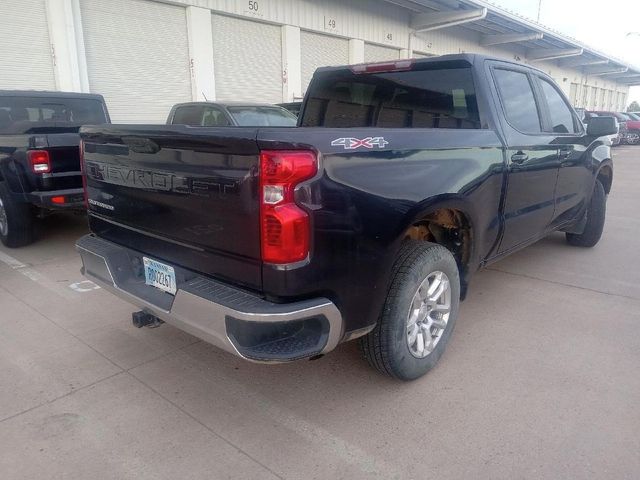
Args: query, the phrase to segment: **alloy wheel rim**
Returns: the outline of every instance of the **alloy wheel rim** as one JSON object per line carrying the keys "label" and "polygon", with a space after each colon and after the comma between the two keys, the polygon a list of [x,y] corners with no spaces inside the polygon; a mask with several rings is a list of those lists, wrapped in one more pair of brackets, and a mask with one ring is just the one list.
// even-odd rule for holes
{"label": "alloy wheel rim", "polygon": [[412,355],[417,358],[425,358],[433,351],[439,342],[447,326],[451,313],[451,285],[448,277],[444,272],[436,271],[427,276],[422,282],[414,294],[407,317],[406,328],[407,345]]}
{"label": "alloy wheel rim", "polygon": [[3,202],[1,198],[0,199],[0,234],[4,236],[7,234],[8,226],[6,210]]}

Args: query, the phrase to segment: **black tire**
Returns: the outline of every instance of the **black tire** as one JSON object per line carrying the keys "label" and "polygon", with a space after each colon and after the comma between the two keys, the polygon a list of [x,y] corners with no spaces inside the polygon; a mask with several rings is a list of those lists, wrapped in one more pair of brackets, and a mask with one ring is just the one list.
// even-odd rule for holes
{"label": "black tire", "polygon": [[584,230],[582,234],[566,233],[566,239],[569,244],[573,246],[589,248],[595,246],[599,241],[602,235],[604,228],[606,213],[606,194],[602,183],[596,179],[594,190],[586,213],[586,222]]}
{"label": "black tire", "polygon": [[[360,341],[363,353],[370,365],[382,373],[405,381],[417,379],[433,368],[443,353],[453,330],[458,314],[460,298],[460,282],[458,266],[451,252],[443,246],[427,242],[407,241],[399,254],[393,269],[393,275],[386,301],[376,327]],[[435,272],[442,272],[448,276],[451,296],[449,318],[439,340],[431,352],[422,358],[418,358],[410,351],[408,336],[408,316],[414,297],[422,282]]]}
{"label": "black tire", "polygon": [[0,211],[3,207],[6,219],[4,228],[0,228],[0,241],[7,247],[14,248],[24,246],[33,242],[34,238],[34,217],[32,213],[30,205],[14,201],[9,192],[8,187],[5,182],[0,181],[0,199],[2,204]]}

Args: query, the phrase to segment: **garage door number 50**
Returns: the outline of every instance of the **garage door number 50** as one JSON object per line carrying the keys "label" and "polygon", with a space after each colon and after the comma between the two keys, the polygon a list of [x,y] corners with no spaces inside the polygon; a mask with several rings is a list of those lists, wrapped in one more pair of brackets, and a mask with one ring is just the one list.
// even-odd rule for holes
{"label": "garage door number 50", "polygon": [[255,11],[256,13],[259,9],[259,5],[258,1],[249,1],[248,3],[248,7],[250,11]]}

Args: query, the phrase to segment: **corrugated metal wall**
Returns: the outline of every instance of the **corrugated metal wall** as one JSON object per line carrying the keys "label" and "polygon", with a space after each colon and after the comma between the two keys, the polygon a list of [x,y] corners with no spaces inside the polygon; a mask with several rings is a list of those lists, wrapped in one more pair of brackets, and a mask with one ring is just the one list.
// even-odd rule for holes
{"label": "corrugated metal wall", "polygon": [[198,6],[214,10],[280,24],[294,25],[306,30],[311,30],[351,38],[357,38],[380,44],[386,44],[400,48],[408,48],[409,26],[410,15],[409,11],[388,3],[377,0],[373,1],[359,0],[256,0],[174,0],[179,3]]}
{"label": "corrugated metal wall", "polygon": [[434,56],[434,55],[425,54],[425,53],[418,52],[414,50],[411,54],[412,58],[428,58]]}
{"label": "corrugated metal wall", "polygon": [[46,17],[45,0],[0,0],[0,89],[31,89],[54,90],[56,86],[55,82],[53,61]]}
{"label": "corrugated metal wall", "polygon": [[[480,33],[461,27],[454,27],[445,29],[419,33],[412,37],[412,48],[420,52],[439,55],[455,53],[477,53],[498,56],[506,59],[526,62],[526,52],[524,48],[516,45],[499,45],[487,47],[480,45]],[[538,68],[550,75],[558,84],[567,96],[571,96],[571,84],[576,83],[580,85],[588,82],[590,86],[612,90],[626,89],[612,81],[605,80],[603,77],[591,78],[584,77],[579,70],[561,67],[554,61],[531,62],[532,67]],[[596,101],[589,97],[587,103],[578,95],[577,106],[592,108]]]}
{"label": "corrugated metal wall", "polygon": [[388,47],[366,43],[364,49],[364,58],[365,62],[378,62],[388,60],[396,60],[400,58],[400,50],[395,48]]}
{"label": "corrugated metal wall", "polygon": [[212,27],[216,94],[217,100],[230,101],[230,100],[275,103],[282,102],[282,37],[280,28],[270,24],[220,15],[212,15]]}
{"label": "corrugated metal wall", "polygon": [[82,0],[81,7],[90,88],[92,92],[104,94],[112,121],[123,123],[164,123],[173,104],[192,100],[185,11],[183,7],[141,0]]}
{"label": "corrugated metal wall", "polygon": [[[411,12],[397,5],[377,0],[117,0],[108,1],[81,0],[87,52],[88,73],[92,89],[113,96],[112,90],[132,102],[122,101],[122,117],[133,121],[127,105],[142,101],[153,118],[159,119],[169,103],[177,99],[190,100],[189,56],[182,13],[178,24],[172,15],[159,13],[185,9],[174,4],[191,5],[249,20],[259,20],[243,29],[244,35],[214,36],[214,44],[227,44],[228,55],[216,54],[216,82],[223,98],[279,100],[275,89],[282,89],[281,67],[274,53],[265,55],[263,84],[251,83],[244,86],[245,74],[238,69],[243,53],[250,56],[259,38],[276,38],[264,32],[287,24],[302,28],[301,74],[304,90],[313,70],[318,66],[335,63],[347,63],[347,39],[365,40],[365,61],[386,60],[387,54],[410,48],[417,52],[414,56],[467,52],[485,53],[523,61],[526,57],[525,49],[513,45],[481,47],[479,34],[463,27],[455,27],[412,35],[410,27]],[[44,0],[0,0],[0,32],[0,44],[4,47],[0,53],[0,87],[51,88],[55,86]],[[564,69],[554,61],[532,64],[550,74],[570,96],[572,84],[577,84],[576,105],[614,104],[619,109],[629,88],[602,77],[585,77],[576,69]],[[583,94],[585,82],[589,88],[605,89],[604,98]],[[327,35],[318,46],[308,42],[312,33]],[[280,71],[277,77],[266,64],[278,66]],[[328,44],[334,44],[336,51],[322,51]],[[269,52],[275,52],[275,43],[269,40]],[[115,106],[115,119],[119,118],[119,106]],[[143,10],[150,13],[135,17]],[[162,85],[169,89],[168,93],[162,91]],[[228,44],[230,37],[237,39]],[[396,49],[388,52],[384,48]]]}
{"label": "corrugated metal wall", "polygon": [[307,87],[315,70],[319,67],[324,66],[341,65],[348,64],[349,60],[349,47],[348,40],[333,36],[303,31],[301,35],[302,84],[302,90],[306,92]]}
{"label": "corrugated metal wall", "polygon": [[[257,0],[258,8],[253,10],[249,4],[255,5],[256,1],[242,0],[172,0],[187,5],[194,5],[242,16],[252,17],[281,24],[297,25],[303,29],[351,38],[356,38],[372,43],[391,46],[400,49],[408,49],[411,35],[411,48],[418,52],[415,57],[422,55],[439,55],[462,52],[492,54],[512,60],[516,57],[523,60],[527,57],[524,49],[513,45],[484,47],[480,45],[480,34],[463,27],[455,27],[421,33],[413,36],[410,27],[411,12],[396,5],[378,0]],[[533,65],[545,71],[558,81],[562,89],[569,95],[571,82],[582,84],[586,81],[595,86],[616,91],[621,90],[628,91],[627,87],[604,79],[582,78],[577,70],[559,68],[555,62],[537,62]]]}
{"label": "corrugated metal wall", "polygon": [[580,86],[576,83],[572,83],[570,87],[570,94],[569,98],[571,103],[573,106],[577,106],[578,96],[578,86]]}

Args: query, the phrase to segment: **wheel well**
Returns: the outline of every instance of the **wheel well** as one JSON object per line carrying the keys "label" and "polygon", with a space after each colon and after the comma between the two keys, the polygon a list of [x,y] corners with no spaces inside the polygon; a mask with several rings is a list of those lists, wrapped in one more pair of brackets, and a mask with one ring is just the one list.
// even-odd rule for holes
{"label": "wheel well", "polygon": [[604,188],[606,194],[609,194],[611,189],[613,173],[611,167],[607,166],[603,166],[598,173],[597,178],[602,184]]}
{"label": "wheel well", "polygon": [[467,269],[472,253],[472,228],[467,216],[461,210],[446,208],[441,208],[430,213],[414,223],[408,228],[405,234],[406,239],[429,241],[442,245],[452,252],[459,268],[462,281],[466,284]]}

